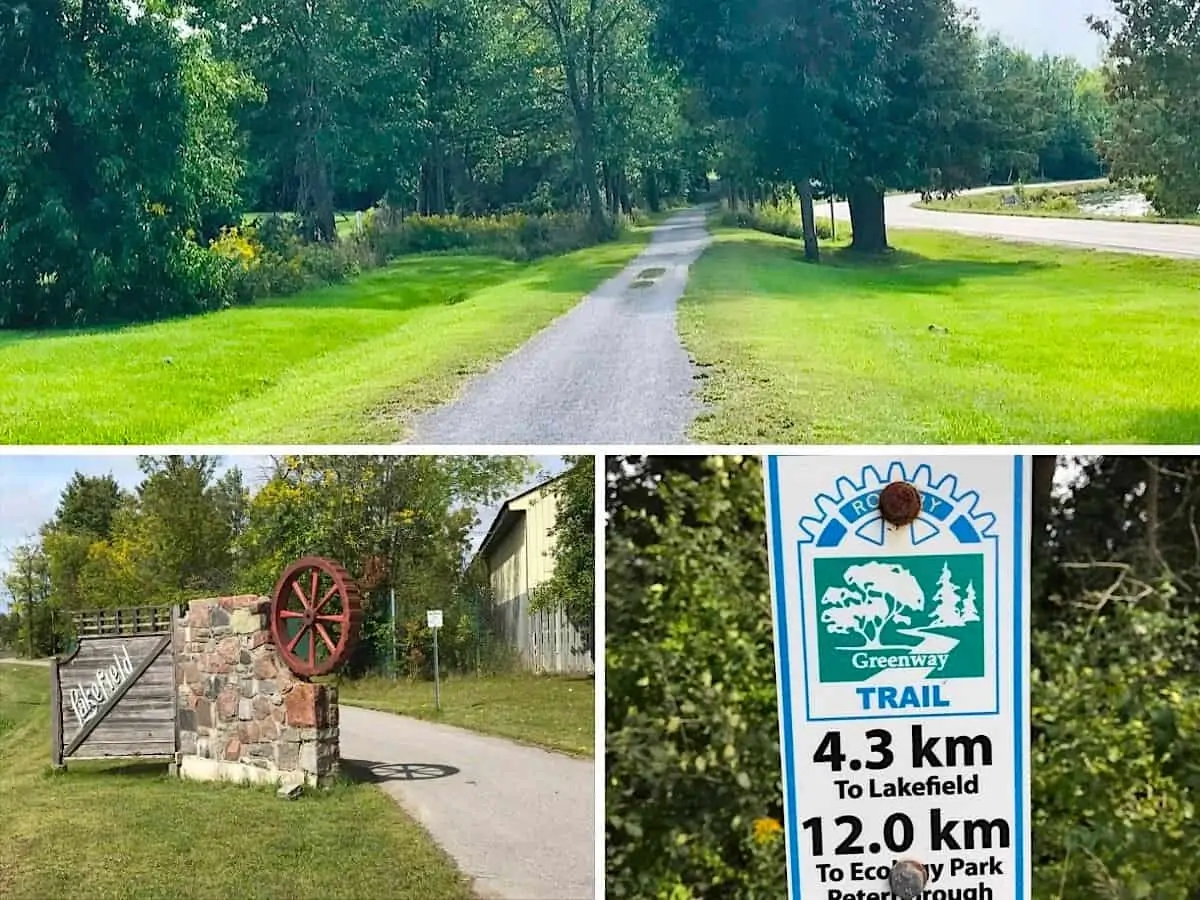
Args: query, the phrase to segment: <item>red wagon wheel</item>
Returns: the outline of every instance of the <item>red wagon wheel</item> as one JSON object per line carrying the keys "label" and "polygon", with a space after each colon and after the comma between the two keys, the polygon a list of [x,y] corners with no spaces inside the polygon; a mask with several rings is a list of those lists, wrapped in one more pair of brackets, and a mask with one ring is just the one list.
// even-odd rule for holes
{"label": "red wagon wheel", "polygon": [[270,610],[270,627],[277,651],[291,670],[298,675],[309,677],[328,674],[349,659],[358,638],[362,616],[362,602],[359,587],[341,565],[326,558],[311,556],[296,561],[285,570],[273,593]]}

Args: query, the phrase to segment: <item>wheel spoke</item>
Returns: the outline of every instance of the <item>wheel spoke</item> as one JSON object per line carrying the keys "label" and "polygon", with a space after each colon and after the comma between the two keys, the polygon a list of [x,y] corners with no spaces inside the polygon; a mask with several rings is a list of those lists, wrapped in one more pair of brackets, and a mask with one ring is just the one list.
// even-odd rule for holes
{"label": "wheel spoke", "polygon": [[285,649],[290,653],[294,652],[296,647],[304,635],[309,626],[306,625],[302,625]]}
{"label": "wheel spoke", "polygon": [[321,636],[329,650],[330,654],[335,653],[335,645],[326,631],[325,627],[318,622],[315,625],[315,629]]}
{"label": "wheel spoke", "polygon": [[311,669],[315,664],[315,636],[310,631],[310,638],[308,644],[308,664]]}
{"label": "wheel spoke", "polygon": [[297,579],[292,582],[292,587],[293,591],[300,600],[304,608],[306,609],[310,606],[308,598],[304,594]]}
{"label": "wheel spoke", "polygon": [[317,616],[316,619],[320,621],[330,622],[345,623],[349,618],[348,613],[343,612],[338,614],[322,614]]}
{"label": "wheel spoke", "polygon": [[334,595],[338,594],[338,587],[335,583],[323,597],[316,605],[315,611],[320,611]]}
{"label": "wheel spoke", "polygon": [[282,618],[303,618],[305,614],[284,608],[278,611],[278,615]]}
{"label": "wheel spoke", "polygon": [[314,605],[316,602],[320,572],[317,568],[313,568],[312,573],[308,607],[315,610]]}

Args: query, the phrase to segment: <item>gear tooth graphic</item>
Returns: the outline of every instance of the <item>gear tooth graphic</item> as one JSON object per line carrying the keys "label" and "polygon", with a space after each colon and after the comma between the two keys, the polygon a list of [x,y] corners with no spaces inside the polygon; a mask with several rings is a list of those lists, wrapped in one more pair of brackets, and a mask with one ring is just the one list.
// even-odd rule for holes
{"label": "gear tooth graphic", "polygon": [[821,530],[822,519],[806,517],[800,520],[798,524],[800,529],[808,536],[809,541],[815,541]]}
{"label": "gear tooth graphic", "polygon": [[932,483],[932,473],[930,476],[930,485],[931,489],[943,492],[947,494],[952,498],[956,497],[958,492],[958,477],[952,474],[948,474],[941,479],[936,485]]}
{"label": "gear tooth graphic", "polygon": [[912,477],[912,483],[917,484],[923,483],[928,485],[932,483],[932,469],[930,465],[926,463],[922,463],[915,470]]}
{"label": "gear tooth graphic", "polygon": [[839,500],[843,499],[853,493],[855,493],[862,488],[862,485],[857,485],[849,478],[845,476],[840,476],[835,483],[835,487]]}
{"label": "gear tooth graphic", "polygon": [[888,470],[886,478],[886,483],[890,483],[896,481],[908,481],[903,463],[897,460],[889,464]]}
{"label": "gear tooth graphic", "polygon": [[865,489],[869,486],[882,486],[887,484],[874,465],[866,465],[861,471],[861,481],[859,485],[859,489]]}
{"label": "gear tooth graphic", "polygon": [[815,499],[815,503],[822,519],[837,511],[840,497],[836,499],[828,494],[820,494]]}
{"label": "gear tooth graphic", "polygon": [[[829,539],[826,529],[832,517],[841,520],[840,507],[855,494],[875,488],[880,488],[896,480],[907,480],[920,491],[933,491],[951,501],[962,515],[969,519],[979,535],[993,538],[997,518],[993,513],[978,511],[981,498],[977,491],[964,491],[960,488],[958,476],[949,473],[935,480],[932,464],[922,463],[909,474],[901,461],[895,460],[886,465],[886,477],[879,472],[882,467],[873,464],[863,465],[857,482],[853,477],[844,475],[836,479],[833,494],[823,493],[813,499],[818,515],[802,517],[798,525],[807,538],[806,542],[815,542],[824,534]],[[942,526],[923,517],[916,520],[911,533],[914,545],[921,544],[941,532]],[[877,541],[874,529],[864,524],[854,532],[863,538],[878,545],[883,545],[882,527]]]}

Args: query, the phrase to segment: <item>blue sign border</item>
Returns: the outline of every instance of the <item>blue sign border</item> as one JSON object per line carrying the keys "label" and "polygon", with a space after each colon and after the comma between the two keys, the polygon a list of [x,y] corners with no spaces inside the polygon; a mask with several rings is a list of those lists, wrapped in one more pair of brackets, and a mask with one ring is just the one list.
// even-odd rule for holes
{"label": "blue sign border", "polygon": [[[767,456],[767,488],[771,529],[771,543],[777,651],[777,680],[780,697],[780,710],[786,838],[789,892],[793,900],[803,900],[799,878],[800,868],[800,841],[797,826],[799,819],[795,786],[795,751],[793,739],[791,660],[788,635],[778,463],[779,455]],[[1024,669],[1024,506],[1025,456],[1010,457],[1013,463],[1014,485],[1013,507],[1014,621],[1016,636],[1014,643],[1014,684],[1013,707],[1014,741],[1015,842],[1014,847],[1016,900],[1027,899],[1025,855],[1025,754],[1027,739],[1026,729]]]}

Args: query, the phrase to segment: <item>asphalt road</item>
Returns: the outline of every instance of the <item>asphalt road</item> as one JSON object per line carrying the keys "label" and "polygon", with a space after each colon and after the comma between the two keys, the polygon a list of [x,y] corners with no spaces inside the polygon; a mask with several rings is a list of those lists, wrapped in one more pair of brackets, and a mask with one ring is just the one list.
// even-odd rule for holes
{"label": "asphalt road", "polygon": [[[968,235],[1037,243],[1055,244],[1080,248],[1182,258],[1200,258],[1200,226],[1078,219],[976,214],[917,209],[912,205],[920,200],[919,194],[889,196],[885,202],[888,228],[920,229],[953,232]],[[848,203],[836,203],[836,217],[839,222],[849,222]],[[1000,190],[1004,188],[991,187],[979,190]],[[818,206],[818,215],[828,211]]]}
{"label": "asphalt road", "polygon": [[364,769],[415,818],[474,881],[479,896],[499,900],[592,900],[595,890],[595,767],[593,761],[577,759],[443,725],[342,705],[340,711],[341,756],[346,765]]}
{"label": "asphalt road", "polygon": [[[632,263],[490,371],[467,382],[458,399],[416,418],[407,443],[430,445],[461,444],[549,444],[682,443],[700,405],[694,396],[693,366],[676,333],[676,304],[685,287],[689,268],[709,243],[704,209],[693,209],[677,214],[655,230],[650,245]],[[640,273],[650,269],[662,269],[651,285],[633,286]]]}

